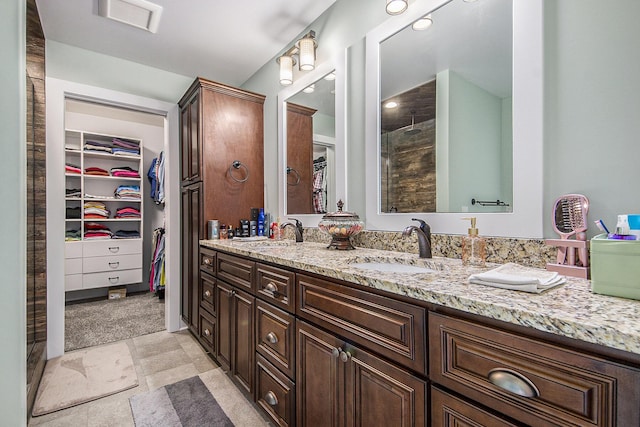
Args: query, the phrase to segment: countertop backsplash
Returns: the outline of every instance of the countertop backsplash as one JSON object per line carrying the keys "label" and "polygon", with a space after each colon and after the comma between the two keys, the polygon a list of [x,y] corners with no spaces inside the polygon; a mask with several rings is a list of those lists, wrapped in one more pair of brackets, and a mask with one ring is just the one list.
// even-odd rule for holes
{"label": "countertop backsplash", "polygon": [[[487,262],[500,263],[512,262],[532,267],[545,268],[547,262],[554,262],[556,254],[556,249],[546,245],[542,239],[534,239],[495,237],[485,237],[487,244]],[[414,234],[407,238],[402,237],[401,232],[375,231],[366,230],[353,237],[352,242],[356,247],[414,253],[418,253],[418,244],[416,235]],[[462,235],[432,234],[432,250],[433,256],[441,256],[451,258],[461,258]],[[304,229],[304,241],[329,244],[331,239],[319,229],[310,227]],[[293,231],[288,228],[284,237],[293,239]]]}

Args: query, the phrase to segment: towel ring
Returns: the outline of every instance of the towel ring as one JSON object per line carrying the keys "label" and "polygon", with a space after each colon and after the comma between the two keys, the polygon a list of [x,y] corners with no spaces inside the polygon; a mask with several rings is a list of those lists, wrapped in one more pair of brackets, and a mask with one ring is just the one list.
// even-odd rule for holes
{"label": "towel ring", "polygon": [[298,171],[293,168],[289,167],[287,167],[286,170],[287,175],[291,174],[293,172],[296,176],[296,182],[292,184],[288,182],[286,183],[289,185],[293,186],[297,186],[300,182],[301,178],[299,173],[298,172]]}
{"label": "towel ring", "polygon": [[[247,166],[243,164],[238,160],[234,160],[228,170],[229,172],[230,177],[235,181],[239,183],[243,183],[247,181],[249,177],[249,170]],[[244,179],[240,179],[236,178],[233,174],[233,169],[239,169],[242,167],[246,171],[246,175]]]}

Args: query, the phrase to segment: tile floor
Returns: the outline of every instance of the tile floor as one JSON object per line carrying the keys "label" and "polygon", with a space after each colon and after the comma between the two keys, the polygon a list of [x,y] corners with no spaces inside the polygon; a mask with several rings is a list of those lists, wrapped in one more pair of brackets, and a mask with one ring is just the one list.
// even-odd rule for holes
{"label": "tile floor", "polygon": [[188,331],[174,333],[162,332],[146,335],[125,340],[130,349],[138,377],[139,383],[137,387],[109,396],[60,411],[29,419],[29,426],[39,426],[54,427],[135,426],[128,398],[199,374],[203,381],[212,391],[218,402],[235,426],[270,426],[253,405],[245,398],[224,373],[211,359]]}

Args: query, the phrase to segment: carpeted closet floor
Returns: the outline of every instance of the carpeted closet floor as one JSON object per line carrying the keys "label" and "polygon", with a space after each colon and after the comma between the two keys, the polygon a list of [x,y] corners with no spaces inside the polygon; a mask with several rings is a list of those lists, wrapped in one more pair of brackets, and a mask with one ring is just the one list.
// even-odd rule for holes
{"label": "carpeted closet floor", "polygon": [[165,330],[165,303],[152,293],[146,293],[130,295],[121,299],[110,300],[106,299],[98,301],[70,304],[65,307],[65,351],[69,351],[127,339]]}

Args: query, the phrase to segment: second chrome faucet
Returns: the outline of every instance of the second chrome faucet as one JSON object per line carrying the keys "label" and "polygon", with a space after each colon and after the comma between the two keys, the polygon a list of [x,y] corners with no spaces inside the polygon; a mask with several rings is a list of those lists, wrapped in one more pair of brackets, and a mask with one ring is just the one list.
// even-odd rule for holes
{"label": "second chrome faucet", "polygon": [[412,218],[412,221],[416,221],[420,224],[419,226],[411,225],[408,226],[403,230],[402,235],[404,237],[409,237],[414,229],[418,238],[419,258],[432,258],[431,241],[431,233],[430,226],[424,221],[416,218]]}
{"label": "second chrome faucet", "polygon": [[295,241],[298,242],[303,242],[303,227],[301,222],[297,219],[293,218],[289,218],[290,221],[295,221],[295,224],[291,222],[286,222],[281,224],[280,227],[283,230],[288,226],[294,227],[295,233]]}

